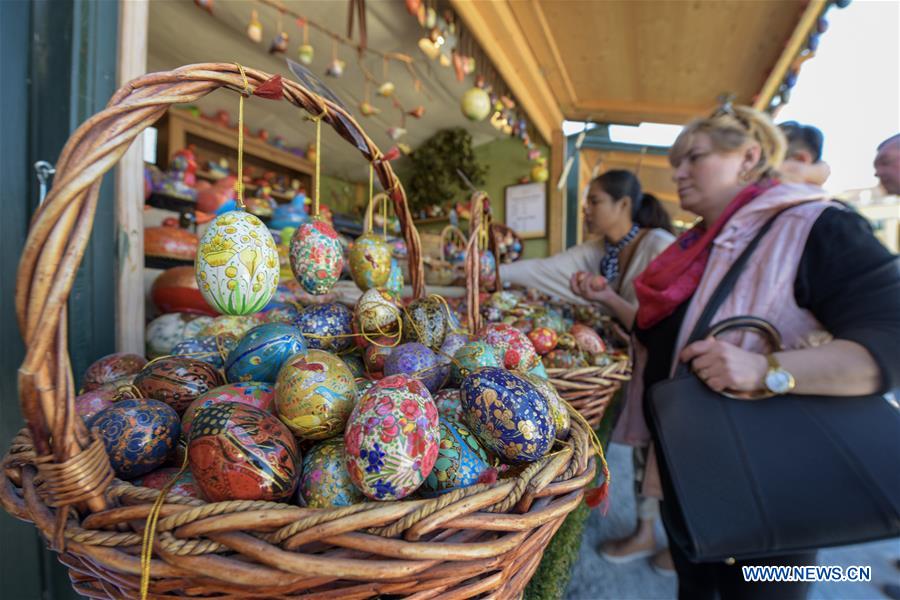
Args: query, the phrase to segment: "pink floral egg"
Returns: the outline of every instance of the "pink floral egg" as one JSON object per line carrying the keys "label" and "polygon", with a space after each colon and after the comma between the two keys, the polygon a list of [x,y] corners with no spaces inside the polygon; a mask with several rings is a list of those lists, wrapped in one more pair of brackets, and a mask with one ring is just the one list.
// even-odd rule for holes
{"label": "pink floral egg", "polygon": [[599,354],[606,351],[606,344],[596,331],[587,325],[577,323],[572,326],[570,332],[575,339],[577,345],[581,350],[590,354]]}
{"label": "pink floral egg", "polygon": [[438,412],[432,397],[423,383],[406,375],[398,375],[385,378],[373,384],[358,402],[348,421],[344,436],[347,455],[347,470],[354,485],[369,498],[376,500],[397,500],[407,496],[419,488],[431,472],[438,454],[440,438]]}
{"label": "pink floral egg", "polygon": [[342,249],[338,235],[331,225],[321,219],[315,219],[297,228],[290,241],[290,264],[295,277],[305,291],[315,295],[326,294],[331,290],[341,274],[344,262]]}

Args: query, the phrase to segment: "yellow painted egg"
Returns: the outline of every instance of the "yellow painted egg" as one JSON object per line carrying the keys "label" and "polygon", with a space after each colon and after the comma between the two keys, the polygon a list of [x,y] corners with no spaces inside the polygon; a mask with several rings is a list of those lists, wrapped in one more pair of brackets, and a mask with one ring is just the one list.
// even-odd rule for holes
{"label": "yellow painted egg", "polygon": [[275,385],[275,395],[276,411],[280,419],[290,428],[294,435],[303,439],[320,440],[329,438],[341,433],[356,403],[357,389],[352,372],[340,357],[324,351],[314,349],[296,355],[287,360],[279,372]]}
{"label": "yellow painted egg", "polygon": [[393,332],[396,328],[401,315],[401,311],[396,301],[390,293],[383,289],[373,288],[364,292],[357,302],[355,312],[360,332],[370,336],[375,337]]}
{"label": "yellow painted egg", "polygon": [[354,281],[359,288],[364,291],[373,288],[385,286],[391,273],[391,252],[390,248],[382,237],[373,233],[366,233],[356,239],[349,251],[349,259],[350,271]]}
{"label": "yellow painted egg", "polygon": [[274,240],[266,227],[258,217],[242,211],[229,211],[215,218],[200,241],[195,266],[198,287],[205,300],[220,313],[231,315],[246,315],[258,312],[268,303],[275,291],[279,280],[279,260]]}

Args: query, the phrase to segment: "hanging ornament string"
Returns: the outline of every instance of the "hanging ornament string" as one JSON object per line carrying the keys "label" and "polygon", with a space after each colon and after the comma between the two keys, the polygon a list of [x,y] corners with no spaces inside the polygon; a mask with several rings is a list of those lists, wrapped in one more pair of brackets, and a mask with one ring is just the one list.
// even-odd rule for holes
{"label": "hanging ornament string", "polygon": [[314,169],[315,173],[313,206],[313,217],[318,217],[319,213],[320,179],[320,166],[322,150],[321,145],[321,124],[322,120],[328,113],[327,107],[323,104],[323,111],[320,115],[313,117],[306,117],[316,122],[316,137]]}
{"label": "hanging ornament string", "polygon": [[140,596],[141,600],[146,600],[148,596],[150,579],[150,572],[154,542],[159,514],[168,494],[171,489],[188,468],[188,454],[185,453],[181,467],[163,487],[160,491],[146,519],[143,533],[140,559],[141,569]]}
{"label": "hanging ornament string", "polygon": [[372,163],[369,164],[369,177],[368,200],[368,230],[371,231],[374,229],[374,221],[372,205],[373,203],[374,181],[374,167]]}
{"label": "hanging ornament string", "polygon": [[238,155],[237,178],[235,186],[237,196],[236,203],[239,209],[245,209],[245,205],[243,201],[243,155],[244,133],[244,102],[245,96],[249,97],[252,93],[247,76],[242,65],[236,63],[243,80],[244,88],[239,97],[238,134]]}

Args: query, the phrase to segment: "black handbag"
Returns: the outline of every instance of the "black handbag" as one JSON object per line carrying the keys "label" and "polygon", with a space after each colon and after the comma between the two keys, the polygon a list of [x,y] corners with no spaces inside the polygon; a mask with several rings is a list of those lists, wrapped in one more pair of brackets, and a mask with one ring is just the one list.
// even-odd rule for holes
{"label": "black handbag", "polygon": [[[900,407],[883,396],[843,397],[788,395],[758,400],[741,400],[714,392],[682,364],[673,378],[652,386],[647,407],[655,436],[665,499],[663,506],[669,538],[695,563],[766,557],[900,536]],[[688,343],[735,328],[752,328],[768,336],[777,351],[782,344],[774,326],[757,317],[734,317],[709,328],[713,315],[732,289],[755,248],[777,216],[769,220],[724,277],[699,319]]]}

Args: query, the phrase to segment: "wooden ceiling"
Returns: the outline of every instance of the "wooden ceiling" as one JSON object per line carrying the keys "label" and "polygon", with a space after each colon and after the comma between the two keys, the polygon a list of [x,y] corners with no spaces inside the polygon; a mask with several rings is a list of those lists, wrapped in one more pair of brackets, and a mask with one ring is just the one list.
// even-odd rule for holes
{"label": "wooden ceiling", "polygon": [[807,14],[820,9],[820,0],[695,0],[691,1],[559,0],[496,0],[490,3],[454,0],[453,4],[506,78],[511,71],[520,79],[527,79],[522,71],[533,71],[531,105],[540,107],[551,122],[560,114],[566,119],[621,123],[657,122],[683,123],[714,108],[721,93],[733,93],[737,102],[750,104],[767,85],[771,72],[784,63],[781,59]]}

